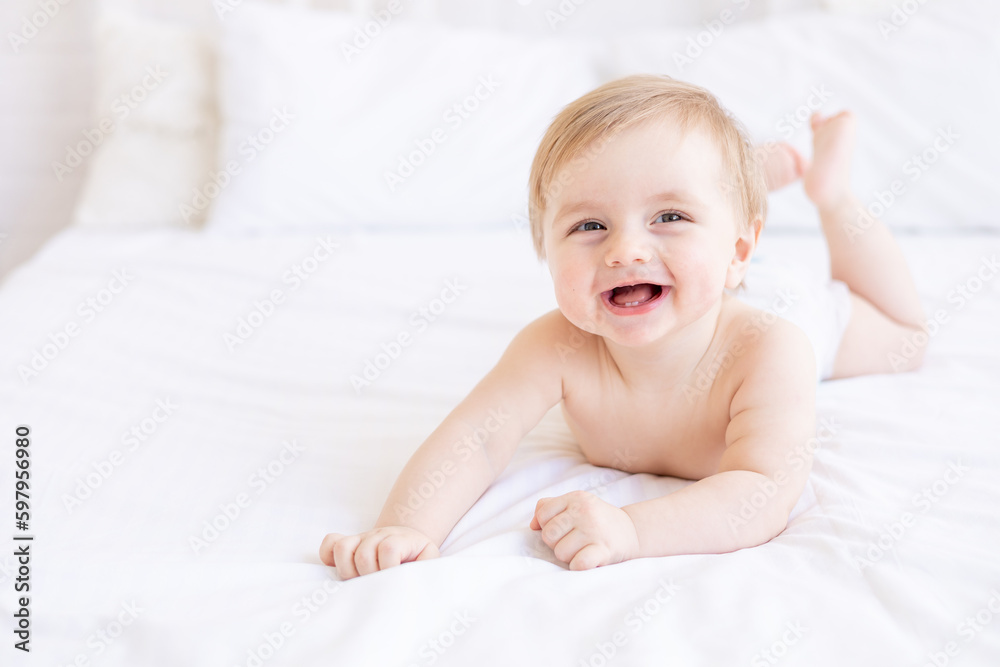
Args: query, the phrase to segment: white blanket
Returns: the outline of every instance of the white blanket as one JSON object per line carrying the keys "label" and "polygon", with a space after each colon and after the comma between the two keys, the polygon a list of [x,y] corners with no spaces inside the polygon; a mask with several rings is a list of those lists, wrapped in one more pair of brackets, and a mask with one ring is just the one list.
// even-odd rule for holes
{"label": "white blanket", "polygon": [[[316,553],[324,533],[368,530],[409,455],[489,369],[521,326],[555,306],[547,270],[534,260],[526,232],[243,237],[165,231],[130,236],[66,231],[0,287],[0,488],[7,545],[13,545],[13,434],[20,423],[31,427],[31,657],[12,649],[16,564],[8,546],[0,557],[1,663],[29,665],[698,665],[988,665],[1000,661],[1000,487],[1000,440],[995,423],[1000,397],[998,235],[901,237],[926,307],[939,318],[924,370],[912,374],[824,382],[818,391],[819,449],[810,482],[785,532],[763,546],[727,554],[644,559],[584,572],[567,571],[528,527],[536,499],[586,488],[618,506],[667,493],[687,482],[587,465],[556,409],[526,438],[509,468],[459,523],[442,548],[443,557],[340,583]],[[812,273],[824,271],[822,239],[814,234],[769,237],[766,231],[760,255],[793,261]]]}

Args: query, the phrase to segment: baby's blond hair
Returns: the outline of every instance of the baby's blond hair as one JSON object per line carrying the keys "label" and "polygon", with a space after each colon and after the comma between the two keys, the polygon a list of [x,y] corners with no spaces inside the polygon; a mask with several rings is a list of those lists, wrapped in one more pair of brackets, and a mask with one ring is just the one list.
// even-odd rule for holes
{"label": "baby's blond hair", "polygon": [[544,259],[544,233],[542,219],[550,200],[567,184],[572,181],[574,168],[580,168],[599,155],[616,133],[648,120],[672,120],[678,123],[682,132],[694,127],[702,128],[716,141],[721,151],[725,173],[721,191],[731,196],[741,225],[739,232],[747,231],[758,218],[762,225],[767,213],[766,188],[762,167],[744,126],[721,105],[712,93],[696,85],[659,75],[634,75],[610,82],[584,95],[568,105],[556,116],[543,137],[532,164],[529,181],[529,216],[534,246],[539,259]]}

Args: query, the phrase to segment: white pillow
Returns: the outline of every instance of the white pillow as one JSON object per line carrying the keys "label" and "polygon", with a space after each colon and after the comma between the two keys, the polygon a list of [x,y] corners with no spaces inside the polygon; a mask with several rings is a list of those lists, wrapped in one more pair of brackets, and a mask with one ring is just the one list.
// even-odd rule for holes
{"label": "white pillow", "polygon": [[[1000,203],[994,195],[1000,135],[992,114],[1000,105],[996,12],[977,14],[970,2],[928,4],[887,29],[874,16],[839,18],[813,13],[733,25],[724,22],[746,3],[734,3],[719,20],[691,30],[654,30],[608,38],[530,37],[410,23],[393,16],[385,27],[333,12],[267,6],[245,1],[222,22],[221,105],[224,127],[215,177],[202,191],[201,206],[214,202],[209,223],[220,230],[264,230],[353,225],[449,225],[524,224],[529,164],[546,125],[564,104],[605,81],[637,72],[662,72],[706,86],[747,125],[757,142],[787,138],[808,156],[812,152],[807,117],[812,102],[826,114],[847,107],[858,113],[859,127],[852,182],[855,192],[876,215],[897,228],[1000,227]],[[798,184],[771,195],[768,228],[817,228],[819,220]],[[476,109],[460,120],[448,109],[467,98]],[[935,160],[926,169],[916,164],[926,156]]]}
{"label": "white pillow", "polygon": [[496,32],[465,30],[394,20],[371,37],[373,23],[335,12],[289,9],[245,2],[222,22],[220,106],[224,124],[216,190],[209,223],[217,230],[266,230],[338,225],[479,225],[525,219],[529,165],[546,126],[562,106],[600,83],[595,63],[599,51],[585,40],[554,38],[539,40]]}
{"label": "white pillow", "polygon": [[[1000,128],[995,117],[1000,105],[1000,15],[995,4],[956,0],[948,3],[927,3],[911,14],[887,10],[879,17],[831,17],[820,14],[795,15],[740,25],[722,22],[689,31],[655,31],[612,40],[614,59],[607,67],[616,73],[650,71],[676,76],[708,88],[747,126],[757,143],[787,139],[808,157],[812,152],[808,116],[814,108],[826,114],[850,108],[858,117],[858,133],[852,171],[852,189],[872,213],[897,229],[1000,228],[1000,200],[996,195],[999,179]],[[770,195],[767,228],[818,228],[818,216],[799,183]],[[731,19],[737,17],[743,0],[730,6]]]}
{"label": "white pillow", "polygon": [[206,182],[216,157],[217,113],[215,107],[214,49],[210,37],[197,29],[116,13],[100,16],[97,23],[97,88],[93,126],[73,145],[68,147],[61,163],[71,170],[83,166],[87,169],[84,185],[74,213],[74,224],[99,227],[120,226],[137,227],[198,224],[204,220],[204,210],[182,208]]}

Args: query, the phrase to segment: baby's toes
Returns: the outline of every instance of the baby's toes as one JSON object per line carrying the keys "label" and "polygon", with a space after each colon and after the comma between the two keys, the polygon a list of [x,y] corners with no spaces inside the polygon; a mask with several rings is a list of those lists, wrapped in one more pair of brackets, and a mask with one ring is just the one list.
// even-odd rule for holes
{"label": "baby's toes", "polygon": [[812,128],[815,135],[840,135],[852,132],[855,124],[856,118],[850,110],[843,110],[833,115],[824,117],[817,112],[811,117]]}
{"label": "baby's toes", "polygon": [[793,182],[802,176],[804,172],[804,158],[789,144],[782,142],[765,145],[766,159],[764,165],[764,172],[767,189],[771,191],[779,189]]}
{"label": "baby's toes", "polygon": [[795,161],[795,170],[797,177],[803,177],[809,168],[810,164],[809,160],[802,155],[801,153],[794,149],[793,150],[793,157]]}
{"label": "baby's toes", "polygon": [[793,180],[802,176],[808,166],[808,160],[795,148],[790,144],[781,142],[780,146],[786,156],[785,162],[787,171]]}

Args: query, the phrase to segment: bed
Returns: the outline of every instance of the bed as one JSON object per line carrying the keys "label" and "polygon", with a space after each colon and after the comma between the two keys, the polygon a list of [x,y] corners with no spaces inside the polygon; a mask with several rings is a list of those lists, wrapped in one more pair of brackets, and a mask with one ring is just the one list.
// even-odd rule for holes
{"label": "bed", "polygon": [[[692,78],[718,91],[761,139],[783,138],[776,122],[808,103],[810,86],[826,85],[861,116],[857,184],[878,203],[898,177],[908,189],[884,210],[911,267],[928,314],[929,353],[920,372],[823,382],[818,389],[815,468],[784,533],[764,545],[727,554],[642,559],[584,572],[570,572],[527,526],[537,499],[582,488],[618,506],[672,492],[689,482],[587,465],[556,408],[525,439],[509,467],[456,526],[438,558],[343,582],[317,558],[323,534],[368,530],[408,456],[493,365],[518,329],[555,306],[551,280],[532,252],[517,184],[550,112],[596,82],[631,71],[667,69],[691,32],[649,32],[594,47],[563,35],[536,41],[450,29],[432,35],[426,60],[403,72],[393,50],[428,37],[401,21],[382,51],[366,50],[366,62],[340,63],[355,105],[308,87],[318,49],[338,49],[355,24],[343,17],[248,6],[226,18],[222,32],[220,158],[211,171],[219,187],[204,225],[101,226],[96,212],[56,237],[0,286],[0,428],[7,439],[0,482],[7,522],[13,510],[16,428],[30,427],[31,529],[10,535],[30,536],[30,655],[12,648],[18,621],[16,540],[0,557],[5,664],[98,665],[650,665],[991,665],[1000,660],[1000,437],[995,426],[1000,398],[1000,281],[996,154],[997,46],[995,17],[924,7],[886,47],[870,20],[805,16],[733,27],[699,61]],[[776,192],[757,258],[819,276],[826,270],[824,242],[798,191]],[[453,102],[474,94],[485,62],[510,93],[458,128],[395,197],[385,197],[386,176]],[[463,72],[405,112],[412,123],[371,148],[370,132],[399,100],[368,84],[373,68],[405,87],[457,48],[467,48]],[[225,185],[215,178],[286,99],[296,120]],[[735,56],[752,48],[780,65],[784,83],[762,102]],[[961,138],[912,181],[904,162],[925,152],[950,123]],[[896,69],[902,61],[956,99],[915,104],[920,88]],[[538,66],[546,50],[590,59],[568,76],[565,63]],[[804,41],[826,44],[816,55],[790,63]],[[925,53],[927,35],[955,48],[933,58]],[[958,74],[962,59],[976,59],[976,74]],[[340,112],[332,131],[320,123]]]}

